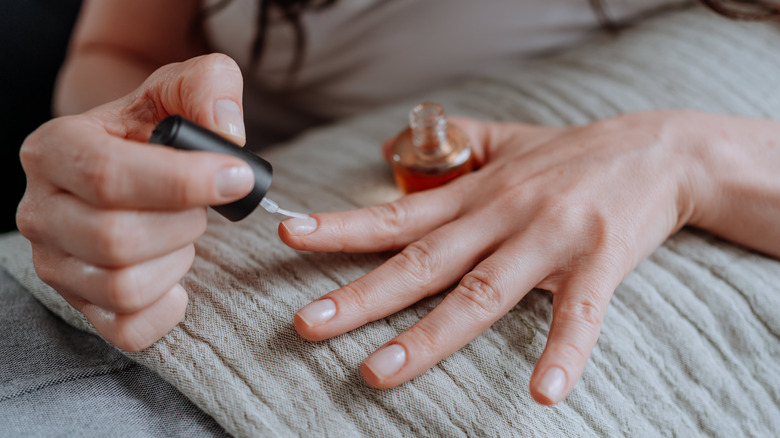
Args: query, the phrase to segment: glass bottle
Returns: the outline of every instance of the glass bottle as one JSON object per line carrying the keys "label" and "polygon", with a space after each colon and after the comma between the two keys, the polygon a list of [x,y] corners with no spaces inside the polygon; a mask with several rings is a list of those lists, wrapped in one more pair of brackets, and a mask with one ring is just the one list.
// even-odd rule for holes
{"label": "glass bottle", "polygon": [[409,125],[396,138],[391,146],[390,156],[397,185],[403,193],[410,193],[440,186],[472,170],[471,144],[464,132],[454,125],[447,122],[442,106],[432,102],[423,102],[414,107],[409,113]]}

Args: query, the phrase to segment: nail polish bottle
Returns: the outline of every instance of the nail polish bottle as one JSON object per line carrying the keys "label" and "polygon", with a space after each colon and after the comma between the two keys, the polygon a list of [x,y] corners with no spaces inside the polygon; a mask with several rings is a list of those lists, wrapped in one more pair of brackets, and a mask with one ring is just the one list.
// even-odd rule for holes
{"label": "nail polish bottle", "polygon": [[430,102],[424,102],[415,106],[409,113],[409,125],[396,138],[391,146],[390,156],[396,182],[402,193],[410,193],[440,186],[472,170],[472,162],[471,145],[465,133],[456,126],[447,122],[442,105]]}
{"label": "nail polish bottle", "polygon": [[251,213],[259,204],[268,209],[270,200],[266,200],[265,196],[270,187],[272,178],[272,165],[265,160],[219,135],[193,122],[178,115],[171,115],[157,125],[150,138],[148,143],[165,145],[181,150],[204,151],[227,154],[238,157],[247,162],[254,172],[255,183],[251,192],[243,198],[234,202],[212,207],[219,213],[231,221],[239,221]]}

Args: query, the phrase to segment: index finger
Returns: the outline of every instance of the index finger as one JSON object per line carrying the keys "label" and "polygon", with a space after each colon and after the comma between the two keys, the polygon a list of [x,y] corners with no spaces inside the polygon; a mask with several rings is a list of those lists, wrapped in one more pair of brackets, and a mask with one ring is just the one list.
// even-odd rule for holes
{"label": "index finger", "polygon": [[185,209],[199,206],[223,204],[240,198],[249,193],[254,183],[254,176],[248,164],[239,158],[216,153],[181,151],[112,136],[96,120],[82,116],[73,116],[54,120],[37,131],[22,150],[21,158],[26,168],[42,174],[44,178],[60,188],[76,195],[93,205],[112,208]]}
{"label": "index finger", "polygon": [[281,221],[278,231],[281,239],[292,248],[309,251],[326,251],[369,252],[399,249],[412,242],[418,240],[431,231],[459,217],[463,203],[463,191],[453,182],[444,187],[418,192],[389,203],[348,211],[316,214],[307,219],[295,218]]}

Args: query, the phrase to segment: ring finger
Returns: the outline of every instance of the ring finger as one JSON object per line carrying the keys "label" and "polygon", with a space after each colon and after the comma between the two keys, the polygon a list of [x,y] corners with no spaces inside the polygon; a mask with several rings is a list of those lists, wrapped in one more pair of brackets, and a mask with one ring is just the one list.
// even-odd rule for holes
{"label": "ring finger", "polygon": [[362,376],[370,385],[379,388],[390,388],[409,380],[430,368],[480,335],[518,303],[526,293],[550,274],[550,255],[538,250],[545,247],[535,240],[523,236],[501,248],[466,274],[456,288],[446,296],[444,300],[426,316],[414,325],[368,357],[361,367]]}
{"label": "ring finger", "polygon": [[92,265],[72,256],[67,255],[59,251],[35,251],[38,262],[37,273],[41,279],[62,294],[78,297],[109,311],[119,313],[132,313],[144,308],[156,301],[184,276],[189,269],[195,256],[194,245],[190,244],[165,256],[134,265],[118,268],[109,268]]}

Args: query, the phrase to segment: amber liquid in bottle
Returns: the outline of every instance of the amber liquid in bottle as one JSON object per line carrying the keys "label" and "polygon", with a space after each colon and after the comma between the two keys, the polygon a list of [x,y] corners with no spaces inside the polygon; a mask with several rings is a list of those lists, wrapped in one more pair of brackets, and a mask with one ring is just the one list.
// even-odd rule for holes
{"label": "amber liquid in bottle", "polygon": [[466,135],[456,126],[447,122],[443,109],[438,103],[424,102],[412,108],[409,117],[409,126],[397,136],[391,147],[390,155],[396,182],[402,193],[410,193],[440,186],[460,176],[472,171],[471,145]]}

